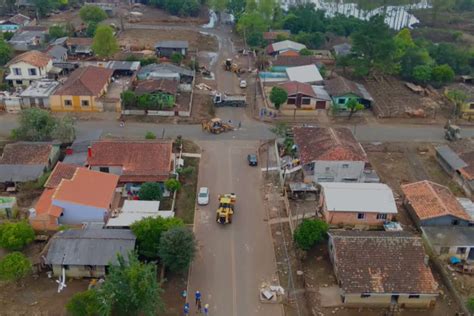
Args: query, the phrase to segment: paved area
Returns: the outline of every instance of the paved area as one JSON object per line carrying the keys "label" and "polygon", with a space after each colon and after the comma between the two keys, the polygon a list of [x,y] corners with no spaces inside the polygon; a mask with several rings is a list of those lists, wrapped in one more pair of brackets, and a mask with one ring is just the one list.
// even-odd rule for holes
{"label": "paved area", "polygon": [[[271,236],[267,222],[260,188],[261,184],[261,173],[259,168],[247,166],[246,155],[257,151],[259,141],[221,141],[213,142],[203,141],[198,143],[203,150],[200,164],[198,185],[210,187],[210,205],[198,207],[195,216],[195,231],[199,244],[198,254],[192,266],[189,281],[189,289],[190,297],[197,290],[202,291],[203,303],[209,303],[212,315],[238,316],[245,315],[267,315],[275,316],[282,315],[282,307],[277,304],[262,304],[259,300],[259,289],[262,282],[270,282],[276,278],[276,266]],[[223,226],[215,222],[215,212],[218,206],[217,195],[232,192],[237,195],[236,210],[232,224]]]}

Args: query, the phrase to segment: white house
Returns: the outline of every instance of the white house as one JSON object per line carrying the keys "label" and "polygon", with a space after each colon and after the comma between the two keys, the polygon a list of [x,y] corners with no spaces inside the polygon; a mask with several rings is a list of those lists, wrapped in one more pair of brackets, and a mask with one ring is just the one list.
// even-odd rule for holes
{"label": "white house", "polygon": [[53,67],[52,58],[46,54],[38,51],[32,50],[19,55],[8,62],[6,66],[9,67],[10,72],[6,79],[12,82],[14,87],[28,86],[32,81],[40,79],[46,78]]}
{"label": "white house", "polygon": [[167,218],[174,217],[174,211],[159,211],[160,202],[158,201],[125,200],[123,205],[121,209],[116,211],[114,210],[111,215],[109,220],[106,225],[107,228],[111,228],[115,229],[119,228],[129,228],[133,223],[141,220],[146,217],[160,217]]}

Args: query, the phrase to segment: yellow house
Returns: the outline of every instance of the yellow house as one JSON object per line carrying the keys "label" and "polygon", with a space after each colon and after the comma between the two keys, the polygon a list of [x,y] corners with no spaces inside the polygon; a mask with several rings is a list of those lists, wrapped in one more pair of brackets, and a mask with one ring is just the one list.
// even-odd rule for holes
{"label": "yellow house", "polygon": [[69,112],[103,112],[103,103],[97,100],[106,93],[114,70],[90,66],[82,68],[79,68],[73,72],[65,82],[54,94],[50,96],[50,109],[55,112],[60,112],[64,111]]}

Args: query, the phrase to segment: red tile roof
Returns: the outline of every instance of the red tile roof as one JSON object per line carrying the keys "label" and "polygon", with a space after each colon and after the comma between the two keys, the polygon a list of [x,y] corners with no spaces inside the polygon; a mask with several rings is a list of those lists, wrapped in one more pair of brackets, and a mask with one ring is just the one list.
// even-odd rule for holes
{"label": "red tile roof", "polygon": [[61,214],[63,210],[62,208],[54,205],[52,205],[52,200],[53,196],[56,191],[55,189],[45,189],[41,195],[35,206],[36,214],[36,216],[50,215],[54,217],[59,217]]}
{"label": "red tile roof", "polygon": [[311,97],[316,98],[316,95],[311,85],[306,83],[303,83],[295,81],[289,81],[281,84],[280,85],[281,88],[285,89],[288,94],[288,96],[292,96],[298,94],[303,94],[303,95]]}
{"label": "red tile roof", "polygon": [[138,81],[135,91],[138,94],[150,93],[161,92],[167,93],[173,95],[177,94],[179,82],[176,80],[169,80],[165,79],[157,80],[149,79],[151,80],[144,80]]}
{"label": "red tile roof", "polygon": [[407,200],[419,219],[422,220],[449,215],[466,220],[471,220],[470,216],[467,213],[451,191],[446,187],[430,181],[425,180],[423,181],[402,185],[401,188]]}
{"label": "red tile roof", "polygon": [[298,146],[299,155],[300,159],[303,164],[318,160],[323,161],[367,161],[367,156],[361,145],[357,141],[350,130],[346,128],[305,127],[293,127],[295,144]]}
{"label": "red tile roof", "polygon": [[88,158],[88,165],[92,167],[109,166],[121,166],[123,169],[120,178],[120,182],[136,182],[165,181],[169,176],[172,166],[172,142],[163,140],[143,141],[121,140],[103,140],[92,143],[91,150],[92,156]]}
{"label": "red tile roof", "polygon": [[53,147],[53,145],[49,143],[20,142],[19,142],[5,145],[2,156],[0,158],[0,164],[25,165],[30,165],[43,164],[48,165],[49,160]]}
{"label": "red tile roof", "polygon": [[109,82],[114,70],[99,67],[89,66],[76,69],[69,77],[64,84],[53,94],[57,95],[80,96],[99,96],[100,93]]}
{"label": "red tile roof", "polygon": [[71,179],[63,179],[59,185],[55,190],[53,197],[53,200],[59,200],[77,204],[90,206],[100,208],[109,209],[113,199],[118,182],[119,176],[112,174],[94,171],[83,168],[78,168]]}
{"label": "red tile roof", "polygon": [[79,166],[58,162],[52,172],[44,186],[46,188],[56,188],[60,183],[63,179],[71,179],[75,173],[78,168],[84,168]]}
{"label": "red tile roof", "polygon": [[286,57],[295,57],[300,56],[299,52],[295,51],[287,50],[289,51],[286,51],[278,55],[280,55]]}
{"label": "red tile roof", "polygon": [[333,231],[328,233],[333,242],[334,270],[342,291],[348,294],[376,293],[433,294],[438,294],[438,286],[428,265],[424,264],[425,256],[422,239],[405,232],[349,231]]}
{"label": "red tile roof", "polygon": [[50,61],[52,60],[50,56],[44,53],[35,50],[31,50],[21,54],[15,57],[8,62],[6,66],[9,66],[20,62],[24,62],[37,67],[43,67],[47,66]]}

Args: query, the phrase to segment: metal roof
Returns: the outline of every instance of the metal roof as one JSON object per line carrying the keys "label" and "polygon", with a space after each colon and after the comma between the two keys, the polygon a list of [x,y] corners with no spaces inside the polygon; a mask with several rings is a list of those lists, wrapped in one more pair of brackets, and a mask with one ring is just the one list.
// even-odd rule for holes
{"label": "metal roof", "polygon": [[303,44],[299,43],[289,40],[286,40],[282,41],[271,44],[273,51],[275,51],[291,50],[289,49],[299,51],[306,48],[307,47]]}
{"label": "metal roof", "polygon": [[378,183],[320,183],[323,190],[324,200],[328,211],[345,212],[369,212],[393,214],[397,214],[397,208],[392,191],[386,184]]}
{"label": "metal roof", "polygon": [[468,198],[463,198],[457,197],[459,198],[456,198],[462,206],[468,215],[470,216],[473,221],[474,219],[474,203]]}
{"label": "metal roof", "polygon": [[44,172],[47,166],[45,165],[20,165],[4,164],[0,166],[0,182],[23,182],[32,181],[38,179]]}
{"label": "metal roof", "polygon": [[137,71],[140,67],[140,62],[136,61],[111,61],[107,63],[107,68],[109,68],[115,70],[126,70]]}
{"label": "metal roof", "polygon": [[458,170],[462,168],[464,168],[468,166],[468,164],[461,159],[460,158],[458,154],[453,151],[448,145],[437,146],[436,149],[437,153],[442,157],[445,162],[449,164],[450,167],[454,170]]}
{"label": "metal roof", "polygon": [[310,65],[300,66],[294,67],[290,67],[286,68],[286,72],[290,81],[295,81],[305,83],[309,83],[322,82],[323,79],[316,65],[312,64]]}
{"label": "metal roof", "polygon": [[57,45],[53,45],[47,52],[47,54],[53,58],[55,60],[62,61],[65,55],[67,55],[68,49],[63,46]]}
{"label": "metal roof", "polygon": [[59,85],[59,82],[49,79],[40,79],[42,80],[38,80],[34,81],[29,85],[27,89],[23,91],[20,95],[22,97],[49,97],[55,90]]}
{"label": "metal roof", "polygon": [[318,99],[327,100],[325,101],[330,101],[331,99],[328,93],[325,89],[324,86],[321,86],[313,85],[312,88],[316,95]]}
{"label": "metal roof", "polygon": [[435,226],[429,227],[421,227],[423,233],[431,244],[434,246],[474,246],[474,227],[470,226]]}
{"label": "metal roof", "polygon": [[57,233],[53,238],[46,257],[46,263],[54,265],[81,265],[106,266],[110,263],[115,264],[117,261],[117,253],[127,258],[129,252],[134,249],[136,238],[130,230],[120,229],[101,229],[89,228],[91,229],[79,230],[72,229]]}
{"label": "metal roof", "polygon": [[352,47],[350,44],[346,43],[344,43],[337,45],[333,46],[334,52],[335,50],[336,55],[344,56],[349,54],[351,51]]}
{"label": "metal roof", "polygon": [[188,41],[172,40],[168,40],[170,41],[162,41],[158,42],[155,46],[155,48],[188,48],[189,44],[188,45]]}

